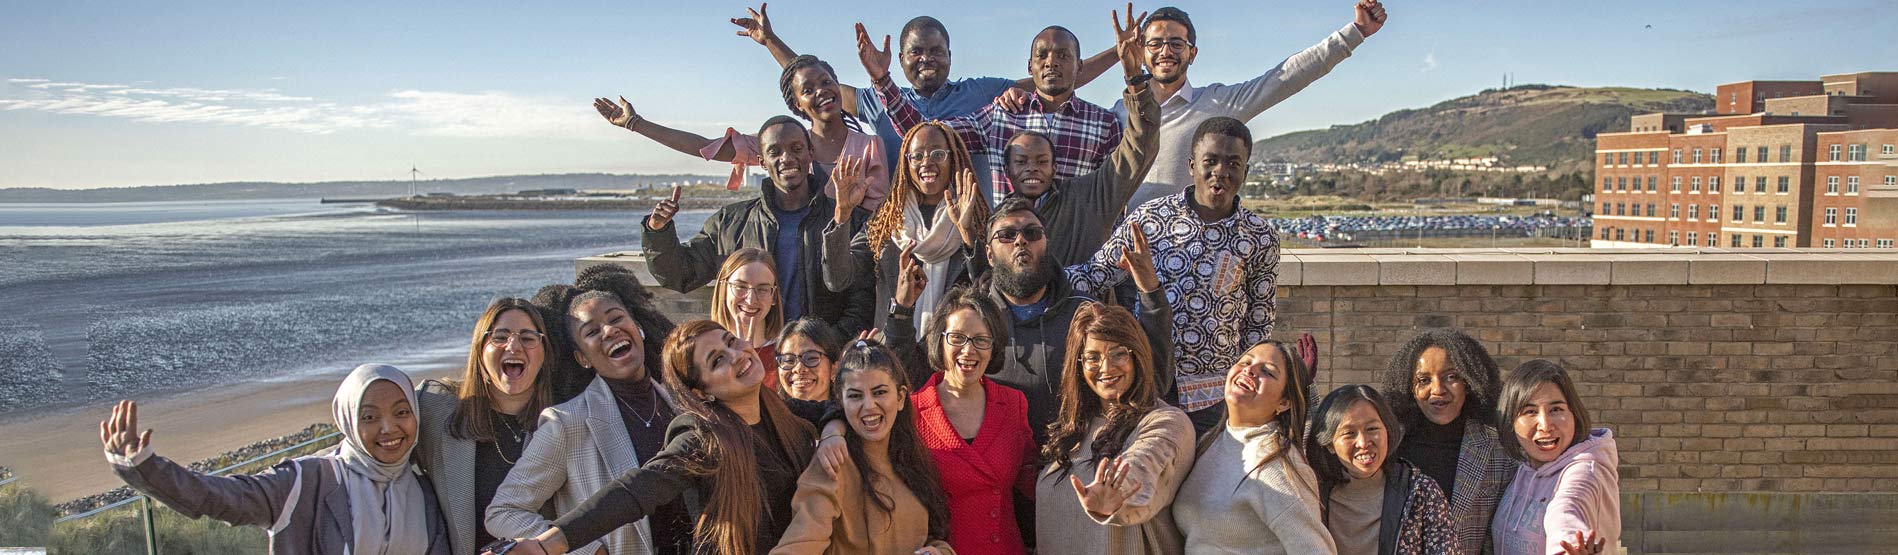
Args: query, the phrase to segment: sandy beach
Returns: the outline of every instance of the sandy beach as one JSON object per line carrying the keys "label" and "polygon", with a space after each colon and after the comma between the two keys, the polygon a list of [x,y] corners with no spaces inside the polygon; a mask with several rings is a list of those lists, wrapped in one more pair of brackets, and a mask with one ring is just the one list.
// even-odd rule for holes
{"label": "sandy beach", "polygon": [[[330,423],[330,401],[341,376],[317,377],[262,381],[227,388],[166,395],[132,396],[140,405],[140,427],[152,428],[155,452],[184,463],[212,457],[263,440],[293,433],[317,422]],[[105,464],[98,437],[98,423],[112,410],[110,401],[71,409],[63,409],[0,423],[0,465],[12,468],[24,484],[59,503],[102,492],[122,485]],[[437,363],[411,373],[418,380],[450,376],[449,364]]]}

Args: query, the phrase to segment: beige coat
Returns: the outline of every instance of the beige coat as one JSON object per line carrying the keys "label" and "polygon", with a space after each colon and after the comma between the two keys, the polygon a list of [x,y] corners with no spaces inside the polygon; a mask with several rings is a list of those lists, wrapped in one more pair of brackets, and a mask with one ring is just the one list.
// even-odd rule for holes
{"label": "beige coat", "polygon": [[[1094,555],[1179,554],[1178,544],[1166,540],[1177,537],[1170,518],[1153,518],[1174,501],[1176,492],[1193,465],[1196,447],[1191,421],[1181,409],[1161,403],[1135,426],[1120,456],[1130,463],[1131,471],[1126,478],[1135,489],[1120,510],[1100,520],[1083,510],[1066,474],[1051,474],[1052,464],[1036,477],[1036,532],[1038,553],[1045,555]],[[1071,472],[1087,483],[1094,477],[1095,465],[1090,447],[1096,434],[1100,433],[1107,422],[1097,417],[1073,458]]]}
{"label": "beige coat", "polygon": [[918,499],[888,468],[886,462],[876,485],[876,493],[893,501],[894,511],[886,513],[863,498],[863,479],[854,466],[846,466],[842,476],[832,476],[820,462],[813,461],[801,475],[793,502],[794,516],[777,546],[770,551],[770,555],[864,555],[907,554],[924,547],[933,547],[945,555],[954,555],[954,551],[942,539],[930,538],[927,510]]}

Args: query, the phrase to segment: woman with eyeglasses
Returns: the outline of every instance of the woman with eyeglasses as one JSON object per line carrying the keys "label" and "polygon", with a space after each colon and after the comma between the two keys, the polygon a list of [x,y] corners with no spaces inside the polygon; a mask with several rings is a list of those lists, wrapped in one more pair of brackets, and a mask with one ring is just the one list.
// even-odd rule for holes
{"label": "woman with eyeglasses", "polygon": [[890,196],[853,238],[848,230],[852,211],[862,203],[870,186],[868,168],[854,161],[844,161],[831,175],[838,192],[832,221],[823,232],[823,280],[834,293],[847,290],[863,279],[876,279],[875,328],[887,330],[892,324],[893,298],[899,281],[920,282],[920,293],[908,325],[919,328],[928,321],[946,290],[982,273],[977,265],[984,263],[976,251],[986,236],[987,203],[978,188],[969,157],[961,142],[947,125],[931,121],[908,130]]}
{"label": "woman with eyeglasses", "polygon": [[483,512],[510,471],[516,466],[544,408],[552,404],[552,380],[544,371],[547,354],[545,317],[539,308],[521,298],[503,298],[493,301],[477,320],[463,372],[458,381],[426,380],[416,394],[421,410],[418,459],[435,487],[436,496],[446,518],[454,554],[472,554],[494,539],[482,525]]}
{"label": "woman with eyeglasses", "polygon": [[843,338],[830,324],[814,318],[806,317],[794,321],[784,327],[776,342],[779,352],[775,361],[778,378],[778,391],[789,398],[815,402],[827,401],[834,377],[835,363],[843,348]]}
{"label": "woman with eyeglasses", "polygon": [[1193,427],[1185,412],[1159,398],[1156,373],[1172,371],[1154,358],[1145,332],[1130,312],[1120,307],[1090,301],[1077,311],[1067,340],[1068,352],[1062,373],[1060,410],[1040,454],[1048,464],[1035,480],[1036,552],[1046,554],[1141,554],[1162,552],[1171,522],[1157,516],[1170,505],[1194,463]]}
{"label": "woman with eyeglasses", "polygon": [[[979,290],[964,285],[949,290],[926,326],[919,342],[912,326],[900,321],[885,330],[889,343],[903,357],[911,383],[923,383],[912,394],[917,432],[938,470],[949,509],[949,545],[960,555],[1018,555],[1028,551],[1017,513],[1018,497],[1024,513],[1034,492],[1026,486],[1034,473],[1036,453],[1024,393],[986,378],[1002,368],[1009,339],[1002,309]],[[913,304],[921,291],[917,283],[900,284],[895,302],[900,308]]]}
{"label": "woman with eyeglasses", "polygon": [[[719,272],[714,287],[711,320],[725,327],[755,347],[761,360],[771,362],[778,360],[775,342],[783,326],[784,316],[779,296],[778,271],[773,257],[762,249],[744,248],[735,251],[727,257]],[[766,386],[772,390],[779,386],[774,364],[767,364]]]}
{"label": "woman with eyeglasses", "polygon": [[[550,368],[585,368],[595,375],[577,397],[540,411],[537,430],[485,512],[486,530],[498,538],[528,537],[551,528],[554,517],[608,486],[616,476],[653,458],[665,445],[667,423],[678,413],[677,403],[662,385],[659,342],[674,325],[652,305],[651,295],[631,272],[616,266],[598,266],[582,272],[572,287],[556,286],[545,288],[534,298],[562,321],[550,330],[555,340],[547,343]],[[648,518],[572,548],[575,553],[645,554],[682,553],[693,545],[692,522],[685,502],[673,502],[650,508]]]}
{"label": "woman with eyeglasses", "polygon": [[[854,118],[841,110],[842,95],[832,66],[813,56],[803,54],[786,63],[781,73],[779,83],[784,102],[798,116],[811,122],[809,138],[819,172],[830,172],[848,158],[859,160],[864,167],[865,189],[860,203],[868,210],[874,211],[880,207],[890,188],[890,171],[883,145],[876,137],[860,131]],[[763,165],[757,138],[728,128],[722,137],[713,139],[664,126],[638,115],[623,96],[616,102],[606,98],[595,98],[595,108],[609,123],[645,136],[679,152],[717,161],[731,162],[733,166],[727,187],[736,190],[743,184],[746,165]],[[826,186],[825,195],[837,198],[836,184]]]}

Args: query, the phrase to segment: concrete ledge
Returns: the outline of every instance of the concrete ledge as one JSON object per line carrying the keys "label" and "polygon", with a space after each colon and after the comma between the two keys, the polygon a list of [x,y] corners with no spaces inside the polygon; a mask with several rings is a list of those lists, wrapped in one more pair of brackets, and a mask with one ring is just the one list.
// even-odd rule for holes
{"label": "concrete ledge", "polygon": [[1898,285],[1898,251],[1817,249],[1507,249],[1294,249],[1284,251],[1283,259],[1297,259],[1297,281],[1281,280],[1283,286],[1438,285],[1680,285],[1847,284]]}

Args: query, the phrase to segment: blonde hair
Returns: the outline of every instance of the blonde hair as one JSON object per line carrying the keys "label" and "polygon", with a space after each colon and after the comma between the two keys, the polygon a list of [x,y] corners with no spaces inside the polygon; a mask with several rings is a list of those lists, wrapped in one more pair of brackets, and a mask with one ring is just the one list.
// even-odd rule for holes
{"label": "blonde hair", "polygon": [[[721,267],[714,285],[711,320],[729,329],[736,328],[736,319],[728,307],[726,300],[731,291],[728,281],[732,275],[742,268],[753,263],[763,264],[772,274],[773,304],[765,316],[765,328],[759,341],[765,341],[778,335],[784,327],[783,300],[784,292],[779,285],[783,275],[776,266],[774,258],[761,249],[748,246],[731,253]],[[769,365],[775,361],[766,361]]]}

